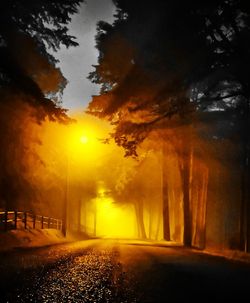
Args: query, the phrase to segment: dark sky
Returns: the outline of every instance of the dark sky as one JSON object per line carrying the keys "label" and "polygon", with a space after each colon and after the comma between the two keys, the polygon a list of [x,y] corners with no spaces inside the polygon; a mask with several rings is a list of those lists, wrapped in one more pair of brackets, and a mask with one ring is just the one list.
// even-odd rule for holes
{"label": "dark sky", "polygon": [[91,65],[96,64],[98,53],[94,46],[95,42],[94,38],[96,33],[96,23],[100,20],[108,21],[112,23],[115,8],[111,0],[87,0],[81,7],[79,13],[72,18],[72,22],[70,26],[70,34],[76,36],[79,47],[67,49],[64,47],[58,52],[54,56],[60,60],[59,66],[64,75],[68,80],[69,82],[64,92],[63,101],[63,106],[71,110],[84,109],[90,100],[92,95],[98,93],[99,87],[93,84],[86,78],[92,69]]}

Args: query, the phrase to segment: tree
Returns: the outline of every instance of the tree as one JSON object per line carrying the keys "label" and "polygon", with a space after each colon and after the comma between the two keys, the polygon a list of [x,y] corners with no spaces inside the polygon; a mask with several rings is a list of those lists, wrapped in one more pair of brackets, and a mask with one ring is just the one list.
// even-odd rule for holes
{"label": "tree", "polygon": [[37,137],[32,135],[32,123],[41,123],[46,119],[66,123],[72,121],[67,115],[67,111],[60,105],[60,96],[67,82],[60,70],[56,65],[56,60],[49,52],[49,48],[57,51],[62,44],[68,47],[78,45],[74,38],[68,34],[68,25],[71,19],[71,15],[77,12],[77,8],[82,1],[78,0],[49,1],[45,0],[32,1],[16,0],[2,1],[0,6],[0,129],[2,134],[0,139],[1,149],[0,155],[1,161],[0,186],[1,190],[0,195],[1,202],[0,207],[13,208],[19,205],[27,207],[35,194],[27,172],[29,168],[27,164],[29,157],[37,158],[31,143],[41,144]]}
{"label": "tree", "polygon": [[[180,118],[197,109],[197,105],[190,102],[189,98],[203,108],[214,102],[226,100],[230,97],[236,97],[242,95],[243,74],[247,74],[248,68],[242,64],[242,60],[245,38],[249,39],[247,28],[249,9],[244,1],[208,1],[201,4],[197,1],[184,4],[177,1],[156,1],[154,5],[140,1],[114,1],[118,7],[117,20],[112,26],[104,22],[99,23],[97,38],[97,47],[100,53],[98,64],[90,75],[92,81],[102,84],[101,95],[94,97],[88,109],[91,113],[100,117],[106,117],[117,124],[115,137],[119,143],[132,152],[133,140],[138,143],[142,140],[141,136],[145,129],[152,127],[164,118],[170,118],[177,114]],[[127,135],[127,139],[120,140],[123,134]],[[247,81],[247,76],[244,81],[244,86],[248,86]],[[246,51],[245,58],[247,62],[248,53]],[[230,91],[225,95],[230,85]]]}
{"label": "tree", "polygon": [[[242,106],[249,109],[249,53],[248,45],[250,38],[249,24],[250,10],[248,2],[243,0],[194,1],[157,1],[153,3],[142,1],[132,1],[116,0],[117,10],[116,20],[113,25],[103,22],[99,23],[98,32],[96,39],[99,52],[99,62],[89,77],[92,81],[102,85],[101,94],[93,97],[88,109],[91,114],[110,120],[115,126],[115,130],[112,135],[117,144],[125,148],[127,156],[137,156],[136,148],[148,135],[154,129],[174,127],[180,125],[190,125],[193,121],[203,119],[202,113],[213,115],[212,110],[224,111],[230,114],[232,110],[240,114]],[[183,153],[183,185],[184,203],[186,222],[186,232],[190,233],[190,227],[188,215],[189,205],[188,181],[190,168],[185,160],[187,153]],[[249,157],[249,133],[244,130],[242,140],[245,152],[243,168],[244,184],[249,182]],[[185,244],[190,245],[192,236],[187,234]],[[190,150],[187,142],[184,137],[183,146],[185,150]],[[243,205],[250,205],[249,198],[244,198]],[[245,121],[249,121],[249,114],[246,114]],[[245,184],[242,191],[248,191]],[[240,119],[235,122],[241,124]]]}
{"label": "tree", "polygon": [[40,108],[40,118],[47,115],[52,118],[66,120],[66,113],[55,100],[47,99],[44,94],[48,95],[48,90],[41,83],[41,74],[51,77],[54,72],[54,78],[58,78],[57,88],[51,88],[51,92],[62,90],[67,82],[55,67],[56,59],[46,50],[51,47],[55,52],[62,44],[68,47],[79,45],[74,41],[74,37],[69,35],[67,25],[71,19],[71,15],[77,12],[77,8],[82,1],[81,0],[67,1],[47,1],[43,0],[37,1],[12,1],[2,2],[0,9],[0,46],[0,80],[1,96],[2,102],[9,102],[4,98],[6,90],[11,91],[12,94],[25,94],[25,101]]}

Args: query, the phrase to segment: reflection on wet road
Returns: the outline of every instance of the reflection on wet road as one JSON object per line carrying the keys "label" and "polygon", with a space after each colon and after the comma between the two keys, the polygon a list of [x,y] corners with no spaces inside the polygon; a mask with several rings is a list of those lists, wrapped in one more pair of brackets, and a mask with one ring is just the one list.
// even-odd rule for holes
{"label": "reflection on wet road", "polygon": [[1,279],[1,295],[1,302],[91,302],[137,302],[131,290],[126,283],[121,264],[118,260],[119,253],[117,247],[109,242],[110,241],[87,241],[38,249],[18,250],[10,254],[2,254],[1,259],[1,271],[5,273],[5,279]]}
{"label": "reflection on wet road", "polygon": [[92,240],[37,249],[17,250],[10,253],[1,254],[0,271],[1,269],[0,285],[1,291],[0,302],[73,302],[92,302],[129,303],[140,302],[144,303],[167,302],[224,302],[231,301],[234,297],[237,303],[247,294],[250,281],[250,265],[227,261],[223,259],[190,252],[181,248],[145,246],[140,243],[125,243],[124,241]]}
{"label": "reflection on wet road", "polygon": [[115,252],[106,250],[96,250],[91,249],[85,253],[68,259],[52,269],[44,270],[41,277],[38,278],[35,284],[36,291],[26,291],[19,296],[21,302],[94,302],[131,302],[133,301],[121,300],[123,294],[120,291],[119,278],[115,280],[115,273],[120,271],[120,265],[115,262]]}

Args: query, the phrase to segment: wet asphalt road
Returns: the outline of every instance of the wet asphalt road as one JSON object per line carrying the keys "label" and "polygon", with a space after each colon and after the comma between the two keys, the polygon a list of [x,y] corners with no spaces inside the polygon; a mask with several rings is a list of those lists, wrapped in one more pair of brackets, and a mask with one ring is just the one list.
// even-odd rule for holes
{"label": "wet asphalt road", "polygon": [[[146,246],[141,243],[125,243],[125,241],[103,240],[90,240],[42,248],[30,249],[17,249],[9,253],[0,253],[0,302],[59,302],[91,302],[129,303],[140,302],[144,303],[167,302],[249,302],[250,274],[250,265],[230,261],[217,257],[207,256],[203,254],[191,252],[181,248]],[[248,298],[244,299],[245,294]]]}

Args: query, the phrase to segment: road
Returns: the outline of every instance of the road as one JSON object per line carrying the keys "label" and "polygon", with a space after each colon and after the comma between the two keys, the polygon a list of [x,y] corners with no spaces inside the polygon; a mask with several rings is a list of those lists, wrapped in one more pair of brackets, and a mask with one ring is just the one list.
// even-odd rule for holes
{"label": "road", "polygon": [[[222,258],[209,256],[201,253],[195,253],[183,248],[166,247],[145,245],[141,242],[132,242],[109,240],[88,240],[41,248],[25,249],[17,249],[9,253],[0,253],[0,302],[50,302],[80,302],[97,303],[102,302],[119,303],[193,302],[249,302],[250,275],[250,265],[226,260]],[[245,295],[249,297],[242,301]]]}

